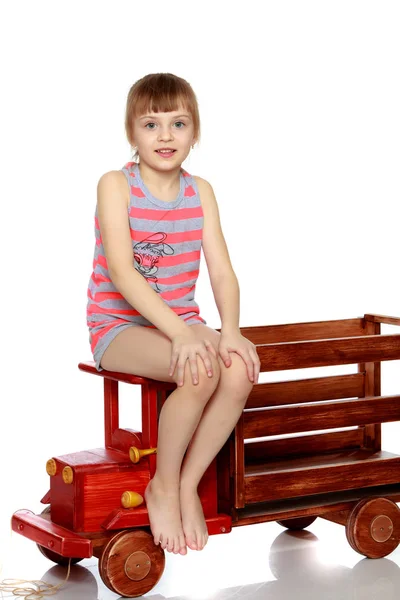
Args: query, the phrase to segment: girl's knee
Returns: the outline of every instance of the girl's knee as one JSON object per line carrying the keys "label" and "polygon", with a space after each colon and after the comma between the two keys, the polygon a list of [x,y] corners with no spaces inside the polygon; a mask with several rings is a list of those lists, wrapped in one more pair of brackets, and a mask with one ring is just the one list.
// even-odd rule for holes
{"label": "girl's knee", "polygon": [[226,367],[223,360],[219,357],[221,374],[220,373],[221,384],[230,389],[232,393],[232,396],[242,396],[246,397],[252,390],[254,383],[249,378],[247,366],[242,357],[235,353],[230,353],[231,363],[229,367]]}

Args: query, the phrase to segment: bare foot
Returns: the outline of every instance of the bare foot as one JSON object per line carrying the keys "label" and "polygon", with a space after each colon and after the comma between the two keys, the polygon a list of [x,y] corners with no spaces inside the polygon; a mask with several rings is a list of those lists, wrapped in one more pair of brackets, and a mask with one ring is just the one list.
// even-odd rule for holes
{"label": "bare foot", "polygon": [[197,550],[202,550],[207,542],[208,538],[208,531],[200,499],[196,491],[187,489],[181,487],[180,494],[181,510],[183,530],[184,532],[187,545],[192,549]]}
{"label": "bare foot", "polygon": [[187,550],[180,515],[180,504],[179,491],[177,488],[176,493],[165,491],[154,477],[149,483],[145,491],[145,499],[148,511],[151,528],[155,544],[160,544],[163,549],[167,549],[170,552],[179,553],[183,555],[187,554]]}

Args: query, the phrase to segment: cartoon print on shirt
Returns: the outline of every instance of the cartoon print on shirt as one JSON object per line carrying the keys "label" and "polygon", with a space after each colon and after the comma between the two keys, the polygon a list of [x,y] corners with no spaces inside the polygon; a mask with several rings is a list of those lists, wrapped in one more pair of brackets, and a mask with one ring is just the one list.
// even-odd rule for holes
{"label": "cartoon print on shirt", "polygon": [[163,243],[167,236],[166,232],[157,232],[133,246],[134,254],[135,267],[146,279],[155,283],[157,291],[161,291],[157,284],[158,279],[155,275],[159,269],[156,263],[158,263],[160,256],[174,254],[174,250],[169,244]]}

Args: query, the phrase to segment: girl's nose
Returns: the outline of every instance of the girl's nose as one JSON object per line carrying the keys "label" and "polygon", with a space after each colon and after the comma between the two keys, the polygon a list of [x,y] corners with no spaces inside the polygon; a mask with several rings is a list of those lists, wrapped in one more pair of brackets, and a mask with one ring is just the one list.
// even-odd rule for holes
{"label": "girl's nose", "polygon": [[168,128],[164,128],[166,129],[161,129],[160,132],[159,139],[163,140],[167,138],[167,139],[171,139],[172,137],[171,133]]}

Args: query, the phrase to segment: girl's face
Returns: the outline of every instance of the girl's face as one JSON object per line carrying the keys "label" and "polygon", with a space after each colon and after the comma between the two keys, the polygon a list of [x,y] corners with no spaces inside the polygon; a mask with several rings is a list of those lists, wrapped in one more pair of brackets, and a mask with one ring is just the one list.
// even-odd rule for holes
{"label": "girl's face", "polygon": [[[141,162],[143,160],[148,164],[153,165],[159,168],[166,168],[179,165],[185,160],[190,151],[191,145],[195,143],[194,136],[194,128],[192,118],[189,112],[181,106],[178,111],[153,113],[149,112],[136,118],[134,122],[134,142],[137,147]],[[171,148],[175,150],[171,158],[165,158],[156,151],[161,148]]]}

